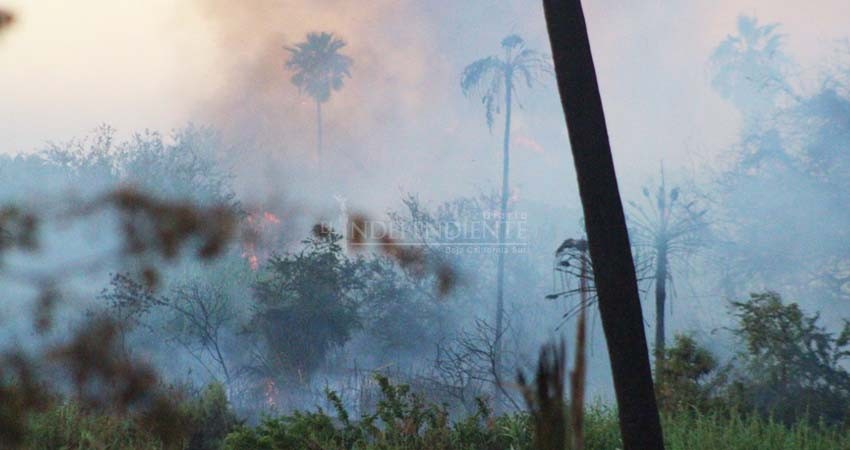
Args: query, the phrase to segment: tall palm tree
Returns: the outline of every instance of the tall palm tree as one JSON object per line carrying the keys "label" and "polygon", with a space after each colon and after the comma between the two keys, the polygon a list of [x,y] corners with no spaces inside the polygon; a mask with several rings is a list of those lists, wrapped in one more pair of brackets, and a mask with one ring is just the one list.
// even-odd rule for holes
{"label": "tall palm tree", "polygon": [[654,269],[653,281],[655,290],[655,311],[656,321],[654,350],[656,366],[656,373],[662,373],[660,368],[663,364],[666,342],[665,315],[667,296],[667,284],[672,281],[671,258],[685,258],[703,244],[708,225],[705,209],[698,209],[693,201],[686,202],[681,199],[679,187],[668,188],[662,167],[660,184],[653,194],[648,187],[643,187],[644,204],[629,202],[631,208],[630,221],[636,247],[645,251]]}
{"label": "tall palm tree", "polygon": [[624,450],[663,450],[664,444],[654,389],[635,269],[623,207],[619,192],[599,88],[592,56],[586,24],[580,0],[544,0],[544,11],[552,49],[561,101],[566,118],[584,216],[592,267],[600,312],[611,364]]}
{"label": "tall palm tree", "polygon": [[327,32],[312,32],[307,34],[306,40],[286,49],[291,54],[284,66],[294,72],[290,80],[300,91],[305,92],[315,101],[316,107],[317,133],[317,157],[321,160],[323,142],[322,103],[328,102],[333,91],[339,91],[343,86],[345,77],[351,77],[350,69],[353,63],[353,59],[339,52],[347,45],[345,41]]}
{"label": "tall palm tree", "polygon": [[[504,244],[506,236],[507,207],[509,196],[509,170],[510,156],[509,152],[513,97],[516,93],[517,85],[523,82],[529,89],[540,80],[541,75],[552,72],[548,58],[536,51],[526,48],[524,40],[515,34],[508,36],[501,41],[503,56],[491,56],[480,59],[467,66],[462,73],[461,88],[465,96],[479,95],[485,108],[487,125],[492,130],[495,116],[504,105],[505,117],[503,139],[503,155],[502,180],[498,237],[500,247]],[[502,337],[504,316],[504,254],[501,250],[498,254],[497,272],[495,359],[494,375],[497,383],[500,383]]]}

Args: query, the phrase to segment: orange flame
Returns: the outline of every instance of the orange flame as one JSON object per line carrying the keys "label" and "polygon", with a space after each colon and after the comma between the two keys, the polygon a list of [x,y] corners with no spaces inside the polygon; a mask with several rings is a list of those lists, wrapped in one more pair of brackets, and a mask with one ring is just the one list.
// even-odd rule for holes
{"label": "orange flame", "polygon": [[264,390],[266,405],[270,408],[274,409],[277,408],[277,403],[276,399],[278,395],[278,390],[275,381],[270,378],[265,381]]}
{"label": "orange flame", "polygon": [[267,211],[263,213],[263,217],[266,222],[277,225],[281,223],[281,220],[274,214],[270,212]]}
{"label": "orange flame", "polygon": [[259,247],[266,247],[261,245],[262,241],[279,230],[282,220],[276,215],[268,211],[264,211],[261,213],[252,213],[247,216],[246,220],[249,238],[243,244],[243,251],[241,256],[247,261],[252,271],[258,270],[260,266],[260,261],[266,259],[269,253],[268,249]]}

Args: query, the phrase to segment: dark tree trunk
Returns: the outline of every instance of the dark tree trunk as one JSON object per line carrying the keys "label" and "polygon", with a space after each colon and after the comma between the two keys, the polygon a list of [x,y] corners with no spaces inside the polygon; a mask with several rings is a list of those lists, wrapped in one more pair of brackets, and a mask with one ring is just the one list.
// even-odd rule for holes
{"label": "dark tree trunk", "polygon": [[584,450],[585,446],[584,419],[584,400],[586,380],[586,322],[588,299],[588,264],[587,247],[585,243],[581,255],[580,284],[580,299],[581,305],[577,322],[576,341],[576,357],[573,371],[570,375],[572,400],[570,418],[572,425],[573,449],[578,450]]}
{"label": "dark tree trunk", "polygon": [[655,450],[664,448],[663,439],[655,395],[636,277],[622,203],[620,198],[590,45],[580,0],[544,0],[544,7],[562,105],[565,112],[584,215],[602,323],[608,347],[617,401],[624,450]]}
{"label": "dark tree trunk", "polygon": [[665,320],[666,298],[666,283],[668,276],[668,254],[666,245],[660,245],[656,252],[655,294],[656,306],[655,354],[656,373],[660,375],[660,368],[663,364],[666,342]]}
{"label": "dark tree trunk", "polygon": [[501,382],[502,356],[504,325],[504,299],[505,251],[507,211],[509,196],[509,179],[510,155],[509,151],[512,104],[512,73],[509,69],[505,74],[505,103],[506,109],[503,142],[503,166],[498,235],[499,242],[497,267],[496,308],[496,333],[494,353],[494,377],[497,384],[495,391],[495,404],[498,409],[502,389]]}

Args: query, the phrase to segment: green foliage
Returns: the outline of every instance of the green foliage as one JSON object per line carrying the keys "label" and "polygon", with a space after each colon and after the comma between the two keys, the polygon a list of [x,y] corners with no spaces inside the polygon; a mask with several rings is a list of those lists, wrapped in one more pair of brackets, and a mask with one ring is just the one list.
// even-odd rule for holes
{"label": "green foliage", "polygon": [[678,335],[674,345],[667,350],[658,376],[657,393],[660,405],[668,412],[691,411],[700,414],[713,414],[721,412],[734,416],[758,415],[791,425],[800,421],[821,422],[837,425],[845,424],[850,406],[850,373],[842,366],[850,352],[850,324],[846,323],[842,331],[837,335],[826,330],[819,322],[819,314],[806,315],[796,303],[784,304],[777,292],[753,293],[748,301],[731,303],[738,323],[733,330],[746,347],[738,354],[735,370],[731,366],[720,369],[716,359],[690,336]]}
{"label": "green foliage", "polygon": [[[145,423],[116,416],[86,412],[73,403],[60,403],[30,416],[22,450],[167,450],[204,448],[232,450],[532,450],[532,423],[527,413],[494,417],[485,403],[481,402],[477,413],[450,421],[443,407],[425,403],[407,387],[392,385],[387,379],[377,379],[384,395],[375,412],[355,421],[351,419],[336,394],[328,392],[328,398],[335,411],[334,416],[321,410],[265,419],[257,426],[251,427],[220,419],[229,416],[221,387],[209,386],[200,398],[187,401],[183,408],[188,417],[184,439],[169,446],[152,437]],[[850,448],[850,435],[845,430],[824,424],[803,421],[788,425],[757,415],[747,415],[730,408],[709,413],[671,412],[663,416],[666,446],[669,450],[797,450],[830,450]],[[609,450],[621,448],[616,410],[599,405],[589,407],[585,414],[586,450]],[[192,447],[191,430],[200,418],[207,420],[206,429],[236,426],[218,448],[211,439],[209,447]]]}
{"label": "green foliage", "polygon": [[421,396],[412,392],[408,385],[393,385],[386,377],[376,376],[382,395],[374,413],[365,415],[358,421],[351,421],[338,396],[332,392],[328,392],[328,398],[336,410],[337,418],[332,418],[321,410],[311,413],[297,412],[290,416],[266,419],[257,427],[243,427],[228,436],[223,447],[227,450],[280,449],[298,449],[311,448],[327,450],[377,449],[456,450],[478,450],[519,448],[529,448],[530,438],[527,418],[523,415],[494,417],[483,402],[479,403],[479,410],[476,414],[452,423],[445,407],[425,402]]}
{"label": "green foliage", "polygon": [[370,338],[370,345],[380,354],[391,352],[414,350],[424,352],[432,351],[432,344],[438,340],[437,333],[441,326],[446,327],[447,312],[444,304],[438,301],[429,280],[416,279],[408,274],[389,258],[376,257],[372,259],[359,261],[360,276],[367,286],[361,302],[360,315],[363,321],[364,330]]}
{"label": "green foliage", "polygon": [[[157,416],[128,416],[109,411],[95,411],[89,408],[84,408],[77,402],[56,402],[41,410],[25,415],[26,421],[25,435],[20,448],[28,450],[98,450],[102,449],[119,450],[220,450],[223,438],[240,425],[231,409],[222,386],[214,384],[206,387],[197,398],[184,400],[175,408],[170,408],[170,413]],[[158,433],[164,426],[175,429],[168,434]],[[0,448],[8,448],[0,444]]]}
{"label": "green foliage", "polygon": [[689,335],[676,335],[672,346],[665,349],[664,364],[660,365],[660,371],[657,375],[656,391],[660,408],[669,411],[679,411],[692,410],[705,411],[709,409],[716,400],[718,389],[725,381],[725,377],[717,374],[718,364],[714,356],[706,349],[702,347]]}
{"label": "green foliage", "polygon": [[[344,450],[533,450],[533,425],[529,414],[519,414],[494,417],[483,402],[479,402],[479,411],[475,414],[450,422],[442,407],[425,404],[405,386],[394,386],[385,379],[378,378],[384,396],[376,412],[357,421],[351,421],[335,394],[327,393],[335,406],[337,417],[333,418],[321,410],[311,413],[300,412],[289,416],[268,418],[256,427],[241,427],[227,437],[223,450],[294,450],[299,449]],[[721,409],[707,414],[680,411],[663,414],[666,448],[673,450],[715,450],[719,448],[730,450],[828,450],[850,448],[850,435],[839,428],[803,421],[788,426],[757,415],[742,415],[735,409]],[[603,406],[592,406],[585,411],[585,450],[609,450],[622,448],[616,410]]]}
{"label": "green foliage", "polygon": [[269,376],[285,375],[291,379],[303,380],[310,375],[321,365],[330,349],[343,345],[350,339],[352,332],[361,326],[358,310],[359,303],[357,292],[366,287],[359,276],[357,262],[344,256],[339,241],[341,236],[331,233],[326,236],[318,236],[306,241],[306,248],[297,254],[273,257],[268,263],[265,276],[254,286],[256,309],[250,328],[256,331],[262,339],[267,349],[264,367],[257,368]]}
{"label": "green foliage", "polygon": [[[601,405],[591,405],[585,412],[584,424],[585,446],[586,450],[597,449],[613,449],[622,448],[619,424],[617,420],[617,412],[613,408]],[[663,431],[667,431],[666,425]]]}
{"label": "green foliage", "polygon": [[98,449],[125,450],[165,450],[183,448],[180,444],[168,446],[151,434],[140,422],[108,414],[97,414],[85,412],[76,405],[71,403],[56,405],[42,412],[31,414],[28,430],[21,449],[32,450],[91,450]]}
{"label": "green foliage", "polygon": [[301,381],[308,379],[322,364],[331,350],[347,343],[356,331],[363,331],[374,352],[420,349],[425,344],[433,341],[441,305],[434,300],[432,287],[426,286],[388,257],[350,257],[343,253],[339,234],[329,233],[306,240],[304,249],[299,253],[273,257],[268,262],[260,279],[254,286],[255,309],[249,329],[258,334],[265,346],[266,354],[258,370],[267,376],[276,377],[282,376]]}
{"label": "green foliage", "polygon": [[850,323],[845,322],[842,332],[837,336],[829,332],[819,324],[819,314],[806,315],[796,303],[784,304],[778,293],[767,292],[751,295],[750,301],[732,303],[740,323],[735,332],[746,343],[746,351],[741,354],[747,373],[744,379],[736,382],[734,395],[757,410],[774,415],[785,422],[791,422],[805,416],[837,423],[845,420],[850,402],[850,375],[841,364],[850,354]]}
{"label": "green foliage", "polygon": [[[756,415],[742,415],[733,409],[704,415],[698,414],[679,413],[665,416],[663,422],[667,450],[774,450],[778,449],[789,450],[830,450],[850,448],[850,435],[843,429],[802,421],[789,425]],[[613,446],[600,448],[618,448]]]}
{"label": "green foliage", "polygon": [[224,387],[220,384],[214,383],[207,386],[198,398],[187,404],[187,411],[191,421],[192,432],[189,438],[187,450],[216,450],[220,448],[224,438],[240,424],[230,407]]}

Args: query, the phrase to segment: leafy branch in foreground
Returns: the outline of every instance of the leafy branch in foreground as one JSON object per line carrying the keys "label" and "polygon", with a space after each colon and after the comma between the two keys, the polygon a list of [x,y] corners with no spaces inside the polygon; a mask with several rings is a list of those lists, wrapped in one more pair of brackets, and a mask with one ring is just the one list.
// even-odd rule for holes
{"label": "leafy branch in foreground", "polygon": [[518,380],[533,420],[534,432],[534,447],[539,450],[559,450],[568,448],[570,435],[566,419],[565,388],[564,384],[565,378],[566,351],[564,341],[559,344],[547,344],[541,350],[536,374],[534,380],[534,386],[530,385],[523,374],[519,373]]}
{"label": "leafy branch in foreground", "polygon": [[8,27],[14,23],[14,16],[9,12],[5,10],[0,9],[0,32],[5,31]]}
{"label": "leafy branch in foreground", "polygon": [[[0,441],[12,448],[21,444],[26,434],[29,413],[43,410],[70,390],[75,401],[87,408],[133,416],[168,446],[182,441],[184,429],[177,406],[177,395],[162,388],[155,370],[148,364],[128,358],[119,350],[120,327],[108,318],[97,316],[80,326],[67,340],[50,341],[34,352],[15,347],[0,354]],[[122,221],[119,236],[125,245],[122,257],[175,259],[187,242],[195,242],[199,258],[208,259],[220,254],[235,234],[235,218],[227,208],[200,208],[188,203],[160,200],[129,188],[116,190],[73,211],[69,218],[81,218],[105,211],[115,212]],[[7,206],[0,211],[1,251],[5,254],[13,250],[32,254],[39,250],[39,235],[45,220],[37,212],[14,206]],[[65,267],[57,273],[16,273],[5,265],[1,273],[7,276],[20,275],[20,279],[32,282],[40,291],[35,306],[34,328],[44,336],[52,329],[54,310],[61,299],[58,282],[74,273],[90,274],[91,266]],[[155,270],[146,265],[143,274],[149,285],[154,285],[157,277]]]}

